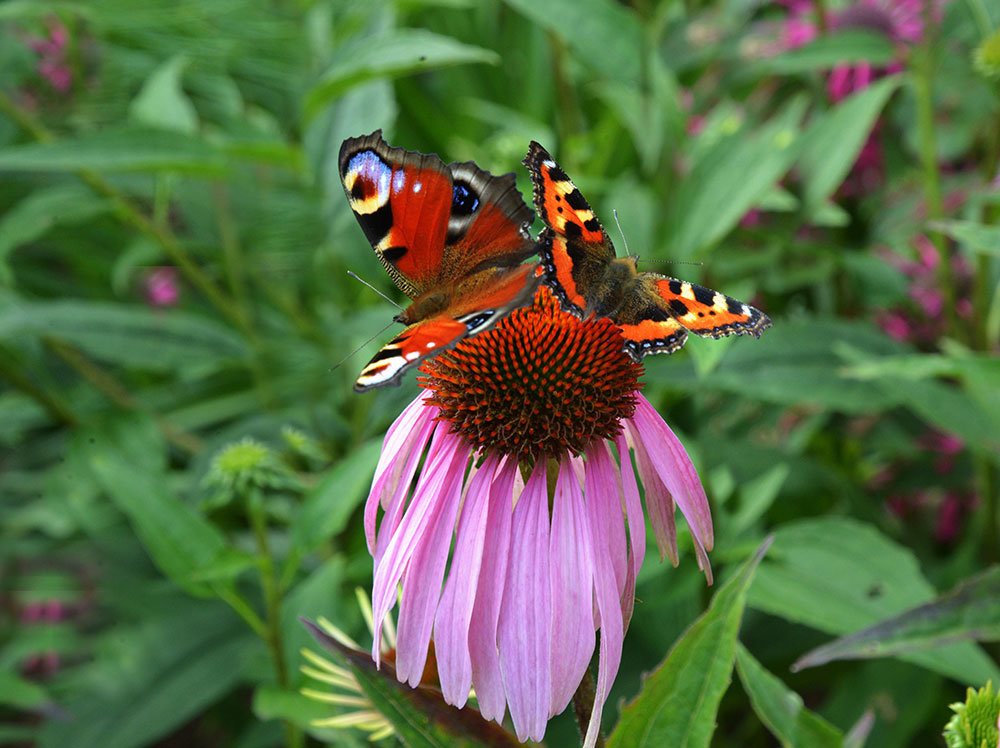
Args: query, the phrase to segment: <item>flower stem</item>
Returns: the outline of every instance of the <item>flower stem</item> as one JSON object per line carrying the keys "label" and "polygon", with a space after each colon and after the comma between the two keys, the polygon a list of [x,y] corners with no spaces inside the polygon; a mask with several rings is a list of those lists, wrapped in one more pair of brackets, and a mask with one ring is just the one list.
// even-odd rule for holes
{"label": "flower stem", "polygon": [[[595,695],[594,680],[588,667],[573,697],[573,705],[581,738],[586,736],[592,712],[594,707]],[[599,728],[594,748],[604,748],[605,744],[603,735]]]}
{"label": "flower stem", "polygon": [[[922,168],[922,177],[926,206],[927,218],[933,222],[944,218],[944,213],[937,159],[933,99],[933,74],[937,28],[933,10],[933,0],[923,0],[924,38],[914,57],[913,84],[916,102],[919,151]],[[955,294],[950,247],[942,234],[937,230],[927,235],[939,252],[938,279],[944,301],[944,308],[947,332],[954,335],[956,331]]]}
{"label": "flower stem", "polygon": [[[247,498],[247,510],[258,550],[258,563],[260,582],[265,604],[266,618],[266,643],[270,651],[278,685],[286,691],[290,688],[285,651],[281,634],[281,613],[282,597],[278,582],[274,560],[269,546],[266,510],[263,496],[255,489]],[[303,736],[298,727],[288,720],[283,721],[287,748],[296,748],[303,745]]]}

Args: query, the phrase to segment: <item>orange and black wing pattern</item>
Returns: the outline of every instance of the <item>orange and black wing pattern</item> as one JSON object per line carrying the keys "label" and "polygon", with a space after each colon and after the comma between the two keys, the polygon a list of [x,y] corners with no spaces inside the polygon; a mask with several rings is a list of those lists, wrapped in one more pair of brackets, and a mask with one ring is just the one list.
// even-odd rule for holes
{"label": "orange and black wing pattern", "polygon": [[609,265],[615,258],[615,249],[599,220],[582,194],[551,156],[539,143],[532,141],[523,163],[529,170],[533,184],[533,198],[536,211],[546,227],[539,236],[540,253],[546,281],[564,307],[581,315],[593,311],[596,297]]}

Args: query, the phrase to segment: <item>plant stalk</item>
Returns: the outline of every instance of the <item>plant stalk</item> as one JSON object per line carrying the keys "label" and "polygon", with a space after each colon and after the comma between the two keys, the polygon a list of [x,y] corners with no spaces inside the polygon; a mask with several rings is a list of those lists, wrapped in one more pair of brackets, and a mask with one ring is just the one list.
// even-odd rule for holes
{"label": "plant stalk", "polygon": [[[287,660],[281,635],[281,617],[282,595],[279,585],[274,560],[269,546],[266,510],[263,496],[255,488],[247,498],[247,508],[252,529],[258,551],[258,565],[261,587],[265,605],[266,643],[270,651],[278,685],[286,691],[290,688],[287,665]],[[287,748],[297,748],[303,745],[303,736],[299,728],[288,720],[283,720]]]}

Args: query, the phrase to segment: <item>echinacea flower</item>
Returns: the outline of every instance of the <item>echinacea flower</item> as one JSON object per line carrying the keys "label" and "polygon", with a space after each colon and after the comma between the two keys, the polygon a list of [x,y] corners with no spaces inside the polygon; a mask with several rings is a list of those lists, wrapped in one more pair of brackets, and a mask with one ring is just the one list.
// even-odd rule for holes
{"label": "echinacea flower", "polygon": [[[365,511],[366,540],[374,558],[373,612],[376,632],[399,598],[395,667],[398,679],[414,686],[421,682],[432,639],[442,693],[447,702],[462,708],[474,687],[482,717],[501,722],[508,709],[519,740],[542,740],[548,719],[564,710],[587,672],[600,630],[596,697],[584,744],[593,747],[598,736],[601,713],[620,662],[624,634],[632,614],[636,578],[645,552],[645,524],[636,473],[644,486],[645,503],[661,554],[677,564],[674,502],[686,517],[700,567],[712,579],[707,556],[714,539],[705,491],[682,444],[637,388],[641,368],[624,351],[620,329],[607,319],[580,319],[563,311],[544,285],[531,305],[514,312],[492,329],[466,340],[422,366],[424,392],[404,410],[387,432]],[[378,663],[382,649],[377,636],[371,653]]]}

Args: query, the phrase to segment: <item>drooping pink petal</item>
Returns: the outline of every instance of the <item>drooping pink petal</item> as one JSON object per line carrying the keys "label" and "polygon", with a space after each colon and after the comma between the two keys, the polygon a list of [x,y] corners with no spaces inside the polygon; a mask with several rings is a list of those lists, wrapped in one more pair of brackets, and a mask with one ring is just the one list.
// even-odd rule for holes
{"label": "drooping pink petal", "polygon": [[424,403],[428,393],[424,392],[410,403],[393,423],[387,432],[376,468],[365,510],[365,530],[369,551],[373,551],[377,511],[380,505],[384,507],[387,500],[394,492],[407,465],[408,459],[414,451],[422,453],[430,432],[426,427],[428,422],[432,424],[436,409],[428,408]]}
{"label": "drooping pink petal", "polygon": [[463,492],[463,480],[470,452],[467,447],[456,451],[456,457],[449,464],[436,500],[428,513],[426,524],[420,533],[404,573],[397,630],[397,649],[395,665],[398,679],[416,687],[422,679],[436,611],[440,600],[442,584],[456,519]]}
{"label": "drooping pink petal", "polygon": [[434,632],[435,650],[442,692],[447,702],[461,708],[466,702],[472,683],[472,664],[469,649],[469,632],[486,535],[490,490],[500,463],[499,456],[491,453],[469,482],[456,534],[454,551],[450,570],[435,617]]}
{"label": "drooping pink petal", "polygon": [[550,673],[552,608],[549,581],[549,525],[545,460],[538,460],[513,513],[509,560],[498,625],[500,666],[509,709],[518,739],[523,741],[529,738],[538,741],[544,737],[551,697]]}
{"label": "drooping pink petal", "polygon": [[[395,481],[395,485],[391,493],[387,494],[389,498],[381,502],[385,509],[377,534],[373,537],[367,532],[375,533],[375,520],[380,502],[377,497],[370,497],[365,511],[366,533],[372,555],[376,565],[379,563],[391,538],[396,531],[410,496],[413,479],[422,458],[427,443],[437,426],[432,417],[418,420],[413,447],[402,462],[403,468]],[[439,437],[444,436],[441,430]]]}
{"label": "drooping pink petal", "polygon": [[[593,708],[584,741],[584,748],[593,748],[598,738],[603,707],[620,664],[624,633],[622,614],[614,572],[608,553],[604,528],[610,518],[608,502],[593,499],[603,494],[596,472],[590,470],[591,464],[601,459],[592,446],[587,452],[588,467],[585,491],[590,551],[594,564],[594,589],[600,621],[600,641],[598,663],[598,674]],[[621,512],[616,505],[612,511]]]}
{"label": "drooping pink petal", "polygon": [[[597,441],[592,444],[586,453],[585,495],[587,502],[600,501],[606,521],[602,528],[604,545],[613,569],[618,599],[622,599],[626,584],[628,561],[627,543],[624,520],[624,510],[621,498],[621,485],[614,468],[614,464],[603,441]],[[599,491],[596,495],[590,492]]]}
{"label": "drooping pink petal", "polygon": [[685,449],[672,431],[645,398],[636,392],[636,410],[632,420],[638,432],[638,436],[648,445],[655,445],[647,451],[653,467],[677,504],[688,523],[700,558],[707,562],[707,551],[713,547],[714,539],[710,510],[704,490],[697,473]]}
{"label": "drooping pink petal", "polygon": [[663,484],[651,463],[645,447],[631,422],[625,421],[625,434],[628,442],[633,448],[636,459],[636,466],[644,489],[646,508],[649,515],[660,554],[660,561],[667,557],[675,568],[679,562],[677,550],[674,502],[668,490]]}
{"label": "drooping pink petal", "polygon": [[629,449],[624,435],[619,434],[615,441],[620,459],[620,469],[625,507],[628,523],[628,529],[631,546],[629,557],[629,575],[622,599],[624,627],[628,627],[634,607],[636,578],[644,560],[646,537],[645,521],[641,505],[639,491],[629,454]]}
{"label": "drooping pink petal", "polygon": [[578,686],[591,659],[595,643],[593,609],[593,559],[589,556],[590,546],[587,531],[587,519],[582,490],[567,460],[561,461],[553,499],[550,541],[550,579],[552,599],[551,700],[548,717],[563,711]]}
{"label": "drooping pink petal", "polygon": [[[469,444],[460,438],[447,433],[448,424],[442,423],[437,426],[437,435],[406,512],[389,540],[384,554],[375,566],[372,599],[375,632],[381,631],[384,617],[393,606],[396,600],[398,583],[410,559],[413,552],[434,515],[434,510],[442,494],[449,490],[448,482],[456,473],[452,463],[464,465],[469,455]],[[380,637],[376,636],[373,645],[373,657],[378,665],[380,659]]]}
{"label": "drooping pink petal", "polygon": [[477,696],[480,712],[485,719],[502,722],[506,709],[506,701],[497,648],[497,626],[505,583],[512,522],[513,490],[516,477],[519,473],[516,459],[507,459],[501,466],[491,487],[487,515],[486,537],[490,540],[484,545],[476,591],[476,596],[469,629],[469,649],[472,668],[472,680]]}

